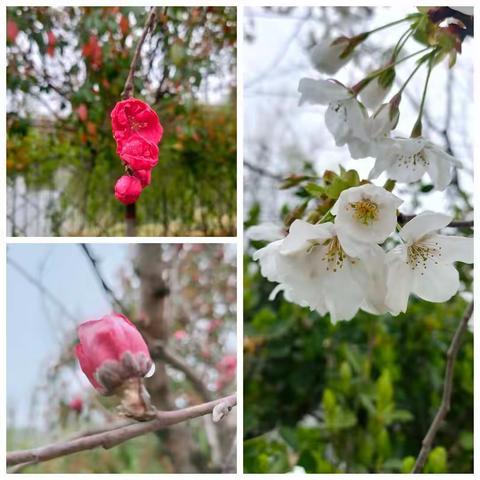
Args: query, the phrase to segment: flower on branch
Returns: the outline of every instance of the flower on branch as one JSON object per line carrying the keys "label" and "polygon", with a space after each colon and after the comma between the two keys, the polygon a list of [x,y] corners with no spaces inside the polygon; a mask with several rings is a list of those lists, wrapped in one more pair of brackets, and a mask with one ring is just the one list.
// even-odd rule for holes
{"label": "flower on branch", "polygon": [[349,61],[353,53],[353,49],[348,53],[348,48],[350,44],[350,39],[347,37],[340,37],[332,41],[328,39],[314,46],[309,53],[310,59],[313,65],[319,72],[329,74],[334,74]]}
{"label": "flower on branch", "polygon": [[376,162],[369,176],[370,180],[377,178],[382,172],[386,172],[389,178],[400,182],[411,183],[420,180],[424,174],[428,174],[436,190],[444,190],[451,181],[454,166],[458,167],[462,166],[455,158],[430,141],[421,137],[416,138],[400,138],[386,139],[376,144]]}
{"label": "flower on branch", "polygon": [[404,202],[399,198],[381,187],[370,184],[360,186],[347,189],[342,192],[330,213],[336,216],[335,223],[337,234],[344,249],[349,255],[360,256],[371,253],[371,245],[383,243],[394,230],[397,222],[397,208]]}
{"label": "flower on branch", "polygon": [[133,134],[128,137],[121,140],[118,144],[117,153],[126,164],[134,170],[140,170],[151,169],[157,165],[158,161],[158,149],[157,145],[146,140],[141,136],[137,134]]}
{"label": "flower on branch", "polygon": [[76,345],[75,352],[81,368],[95,389],[103,395],[111,395],[119,387],[128,380],[136,378],[143,378],[152,369],[153,365],[148,348],[142,336],[133,323],[126,316],[119,314],[110,314],[98,320],[92,320],[81,324],[78,328],[78,334],[80,343]]}
{"label": "flower on branch", "polygon": [[387,288],[386,303],[393,311],[405,312],[407,308],[409,295],[412,293],[425,300],[432,302],[445,302],[458,292],[460,284],[458,272],[452,264],[457,261],[468,263],[473,263],[473,239],[466,237],[441,235],[436,231],[445,227],[453,220],[450,216],[432,212],[424,212],[411,220],[400,230],[399,234],[404,243],[387,253]]}
{"label": "flower on branch", "polygon": [[[332,321],[351,319],[357,312],[367,295],[365,280],[367,276],[364,260],[347,254],[338,236],[336,226],[330,222],[314,225],[302,220],[294,220],[286,237],[271,243],[254,253],[254,259],[260,261],[262,275],[271,281],[280,283],[272,294],[273,298],[277,292],[282,291],[287,300],[317,311],[322,315],[330,313]],[[378,255],[383,253],[380,247],[376,246]]]}
{"label": "flower on branch", "polygon": [[136,177],[137,176],[124,175],[117,180],[114,191],[115,193],[115,197],[121,202],[126,205],[136,202],[140,195],[142,191],[143,186],[141,180]]}

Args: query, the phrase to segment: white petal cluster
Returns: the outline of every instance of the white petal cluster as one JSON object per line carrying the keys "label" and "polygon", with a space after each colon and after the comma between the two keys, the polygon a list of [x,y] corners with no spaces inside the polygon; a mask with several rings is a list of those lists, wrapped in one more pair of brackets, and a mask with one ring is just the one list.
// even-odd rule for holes
{"label": "white petal cluster", "polygon": [[[444,190],[451,181],[454,167],[461,167],[461,163],[432,142],[422,137],[410,138],[392,137],[392,132],[398,123],[399,111],[389,103],[381,104],[389,89],[384,89],[375,78],[363,88],[359,95],[363,102],[358,101],[353,91],[335,80],[302,78],[299,83],[300,105],[304,103],[326,105],[325,122],[327,128],[333,136],[337,146],[347,145],[352,158],[357,159],[369,157],[375,157],[375,164],[369,175],[369,179],[374,179],[384,172],[394,181],[406,183],[419,181],[425,174],[429,176],[436,190]],[[376,110],[369,114],[367,107]]]}
{"label": "white petal cluster", "polygon": [[442,214],[426,212],[415,217],[400,230],[401,244],[386,253],[380,245],[396,230],[397,209],[402,202],[398,197],[378,186],[368,184],[343,191],[332,209],[336,221],[314,225],[302,220],[294,220],[286,237],[281,234],[281,230],[272,224],[252,228],[247,233],[250,238],[260,239],[263,233],[265,239],[276,239],[254,254],[254,259],[259,261],[262,275],[271,281],[279,283],[272,293],[271,299],[281,290],[287,300],[317,311],[322,315],[329,313],[332,321],[349,320],[361,309],[373,314],[398,314],[406,311],[409,295],[413,293],[419,297],[432,302],[444,302],[458,291],[460,285],[457,271],[453,265],[455,261],[473,263],[473,242],[471,238],[440,235],[435,231],[449,224],[452,218]]}
{"label": "white petal cluster", "polygon": [[334,74],[350,60],[351,55],[342,55],[348,46],[350,41],[347,37],[339,38],[333,41],[325,41],[314,46],[309,53],[310,59],[315,68],[322,73],[330,74]]}

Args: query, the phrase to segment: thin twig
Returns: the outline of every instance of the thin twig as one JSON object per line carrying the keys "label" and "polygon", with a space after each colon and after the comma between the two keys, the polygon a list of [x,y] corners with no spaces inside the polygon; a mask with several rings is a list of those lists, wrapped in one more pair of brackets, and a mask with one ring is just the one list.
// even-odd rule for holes
{"label": "thin twig", "polygon": [[142,46],[148,33],[153,27],[155,21],[156,13],[156,7],[151,7],[151,9],[148,16],[141,36],[137,44],[132,60],[127,78],[125,84],[124,88],[121,94],[121,98],[124,100],[129,98],[133,96],[134,84],[134,76],[140,56]]}
{"label": "thin twig", "polygon": [[101,285],[102,288],[113,304],[120,309],[121,313],[129,313],[125,306],[122,302],[115,294],[104,278],[98,266],[98,261],[93,254],[90,249],[86,244],[81,243],[80,245],[82,249],[86,255],[92,266],[94,272]]}
{"label": "thin twig", "polygon": [[[474,226],[474,221],[472,220],[454,220],[447,225],[447,227],[456,228],[473,228]],[[400,225],[403,225],[407,223],[415,217],[415,215],[411,215],[399,214],[397,218]]]}
{"label": "thin twig", "polygon": [[252,171],[262,176],[278,181],[282,181],[284,178],[282,175],[271,172],[263,168],[253,164],[245,160],[243,165]]}
{"label": "thin twig", "polygon": [[447,352],[447,360],[443,390],[442,399],[441,403],[425,437],[422,442],[422,446],[415,463],[412,473],[418,473],[422,471],[438,431],[450,408],[453,385],[453,378],[455,362],[463,335],[468,327],[468,323],[473,313],[474,305],[472,300],[465,313],[455,332],[454,336]]}
{"label": "thin twig", "polygon": [[134,424],[104,432],[28,450],[8,452],[6,456],[7,466],[11,466],[27,462],[38,463],[82,451],[100,447],[108,449],[118,445],[130,439],[170,426],[184,422],[188,420],[212,413],[214,407],[220,404],[225,404],[229,410],[236,405],[236,393],[216,400],[178,410],[157,412],[157,417],[153,420]]}
{"label": "thin twig", "polygon": [[194,371],[186,362],[171,351],[160,341],[157,341],[150,345],[150,352],[153,358],[157,358],[162,359],[172,366],[174,368],[184,373],[186,377],[201,396],[204,401],[212,401],[212,393],[207,388],[196,371]]}

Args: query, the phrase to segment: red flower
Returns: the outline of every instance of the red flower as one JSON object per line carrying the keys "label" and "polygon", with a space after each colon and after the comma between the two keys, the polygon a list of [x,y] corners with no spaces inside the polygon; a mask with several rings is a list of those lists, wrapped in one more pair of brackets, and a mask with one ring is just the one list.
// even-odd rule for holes
{"label": "red flower", "polygon": [[82,412],[83,408],[83,401],[81,397],[75,397],[68,403],[68,407],[79,414]]}
{"label": "red flower", "polygon": [[137,134],[147,141],[153,144],[159,143],[163,134],[163,128],[160,123],[157,113],[146,103],[140,100],[132,98],[116,103],[111,115],[113,135],[115,139],[119,144],[134,134]]}
{"label": "red flower", "polygon": [[81,104],[80,104],[76,110],[78,116],[81,121],[84,122],[87,120],[88,116],[88,110],[87,106],[83,103]]}
{"label": "red flower", "polygon": [[88,321],[78,326],[78,334],[80,342],[76,347],[76,354],[81,368],[93,386],[103,395],[109,395],[127,379],[144,377],[152,367],[152,362],[148,348],[143,338],[133,323],[124,316],[119,314],[112,314],[103,317],[99,320]]}
{"label": "red flower", "polygon": [[117,144],[117,153],[123,161],[127,164],[134,170],[138,170],[151,169],[157,165],[158,161],[158,149],[157,145],[146,140],[138,134],[132,134],[127,139],[123,140]]}
{"label": "red flower", "polygon": [[142,185],[140,180],[134,176],[124,175],[118,179],[115,185],[115,195],[118,200],[126,205],[136,202],[142,191]]}
{"label": "red flower", "polygon": [[225,355],[220,361],[217,365],[218,378],[216,384],[217,390],[221,390],[224,388],[235,379],[237,362],[236,355]]}
{"label": "red flower", "polygon": [[143,170],[138,170],[133,172],[133,175],[140,180],[142,187],[144,188],[149,185],[150,185],[151,181],[151,174],[152,174],[151,170],[145,169]]}
{"label": "red flower", "polygon": [[47,46],[47,54],[50,56],[54,56],[55,50],[56,38],[53,32],[51,31],[50,30],[47,34],[48,43]]}
{"label": "red flower", "polygon": [[7,38],[10,42],[14,43],[19,32],[19,29],[15,21],[11,20],[7,20]]}
{"label": "red flower", "polygon": [[85,58],[89,59],[93,69],[97,70],[101,67],[102,63],[102,51],[101,47],[98,42],[98,39],[96,35],[90,35],[88,42],[82,47],[82,52]]}

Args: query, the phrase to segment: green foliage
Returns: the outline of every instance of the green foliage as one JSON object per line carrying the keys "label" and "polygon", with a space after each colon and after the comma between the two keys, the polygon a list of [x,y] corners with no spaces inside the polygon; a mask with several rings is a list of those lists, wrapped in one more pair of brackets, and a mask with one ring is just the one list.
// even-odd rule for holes
{"label": "green foliage", "polygon": [[[245,317],[244,370],[244,467],[246,473],[287,472],[299,465],[310,473],[355,472],[410,472],[421,446],[421,442],[441,400],[446,353],[454,331],[465,310],[466,303],[459,294],[446,304],[437,304],[411,299],[408,312],[397,317],[371,315],[361,312],[351,321],[332,324],[328,316],[321,317],[316,313],[286,301],[279,295],[273,302],[267,299],[274,286],[261,276],[255,263],[246,255],[244,282],[244,313]],[[440,432],[425,467],[425,472],[471,472],[473,468],[472,435],[473,417],[473,336],[469,331],[461,348],[455,369],[452,407]],[[470,283],[469,276],[462,274],[465,282]]]}
{"label": "green foliage", "polygon": [[[43,213],[51,226],[49,234],[70,235],[124,234],[125,207],[113,197],[114,183],[125,171],[116,153],[110,125],[110,111],[120,99],[136,43],[142,32],[147,9],[140,7],[84,7],[57,9],[45,7],[12,7],[7,10],[8,20],[16,24],[19,32],[15,40],[9,39],[7,46],[7,85],[9,97],[20,100],[11,103],[8,113],[7,166],[9,185],[15,190],[16,185],[25,183],[29,202],[38,191],[51,196],[51,206]],[[154,169],[151,186],[144,190],[137,204],[139,234],[156,235],[230,235],[235,233],[236,191],[236,94],[235,90],[236,10],[230,7],[168,7],[166,12],[160,7],[157,25],[144,44],[143,59],[135,77],[135,96],[145,100],[156,110],[164,127],[164,138],[160,146],[159,165]],[[219,93],[208,86],[210,77],[223,78]],[[54,48],[48,48],[47,32],[53,32],[56,38]],[[27,50],[20,40],[29,42]],[[37,66],[39,56],[42,69]]]}

